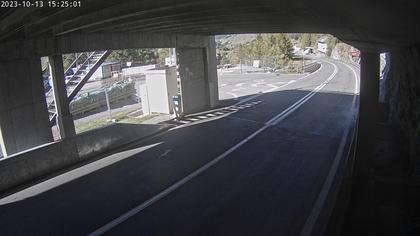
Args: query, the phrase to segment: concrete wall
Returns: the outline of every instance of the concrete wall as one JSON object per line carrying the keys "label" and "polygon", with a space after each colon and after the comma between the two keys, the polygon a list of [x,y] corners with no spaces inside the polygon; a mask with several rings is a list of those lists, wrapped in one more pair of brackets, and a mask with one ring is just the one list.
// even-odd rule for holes
{"label": "concrete wall", "polygon": [[0,192],[7,189],[26,182],[38,177],[51,173],[51,172],[75,163],[79,160],[76,145],[72,140],[68,140],[49,144],[30,150],[25,151],[1,160],[0,161]]}
{"label": "concrete wall", "polygon": [[138,66],[126,68],[122,69],[122,74],[125,76],[131,76],[141,74],[143,74],[148,70],[152,69],[157,68],[158,65],[156,64],[152,65],[150,65]]}
{"label": "concrete wall", "polygon": [[389,118],[390,123],[398,126],[400,135],[401,135],[400,142],[403,147],[403,151],[400,158],[409,158],[410,174],[416,178],[420,178],[420,47],[413,47],[400,51],[391,53],[390,60],[391,62],[388,74],[388,83],[386,88],[389,93]]}
{"label": "concrete wall", "polygon": [[0,192],[34,179],[54,172],[63,168],[65,168],[99,154],[112,150],[116,148],[157,133],[169,128],[169,126],[161,125],[116,124],[103,128],[89,131],[68,139],[48,144],[10,156],[0,160]]}
{"label": "concrete wall", "polygon": [[15,60],[0,63],[0,79],[1,83],[0,90],[0,142],[2,150],[8,155],[36,146],[53,141],[52,133],[50,127],[41,74],[41,65],[40,58],[35,59]]}
{"label": "concrete wall", "polygon": [[130,124],[114,124],[109,126],[85,132],[75,137],[77,145],[79,156],[83,159],[108,151],[110,151],[118,147],[132,142],[148,136],[161,131],[167,129],[168,127],[164,125],[152,125]]}

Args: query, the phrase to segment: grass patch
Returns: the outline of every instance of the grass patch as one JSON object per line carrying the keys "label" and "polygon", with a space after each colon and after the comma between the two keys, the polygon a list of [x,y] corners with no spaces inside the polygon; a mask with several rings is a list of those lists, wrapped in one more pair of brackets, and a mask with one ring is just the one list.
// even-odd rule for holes
{"label": "grass patch", "polygon": [[121,112],[114,114],[112,114],[112,119],[116,121],[114,122],[109,120],[108,117],[94,120],[90,122],[78,124],[75,126],[76,132],[76,134],[82,133],[91,130],[103,127],[110,125],[114,123],[138,124],[140,124],[145,121],[157,116],[158,116],[158,114],[154,114],[138,117],[132,117],[128,116],[129,114],[133,112],[134,111],[123,111],[125,112]]}

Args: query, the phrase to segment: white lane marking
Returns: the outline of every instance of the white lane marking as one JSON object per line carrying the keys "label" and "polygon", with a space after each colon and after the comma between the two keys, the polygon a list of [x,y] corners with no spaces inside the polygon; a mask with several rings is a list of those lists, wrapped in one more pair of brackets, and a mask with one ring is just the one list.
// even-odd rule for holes
{"label": "white lane marking", "polygon": [[292,80],[281,86],[276,87],[278,88],[273,87],[270,89],[263,91],[263,93],[267,93],[272,92],[279,89],[289,85],[296,82],[297,81],[301,81],[299,80],[305,79],[310,76],[318,73],[323,67],[322,63],[319,69],[318,67],[318,70],[310,74],[308,74],[302,77],[295,80]]}
{"label": "white lane marking", "polygon": [[264,91],[263,92],[263,93],[267,93],[272,92],[279,89],[291,84],[297,81],[295,80],[291,80],[293,81],[290,81],[287,83],[281,86],[276,86],[272,84],[268,84],[268,86],[273,87]]}
{"label": "white lane marking", "polygon": [[238,102],[232,105],[232,106],[236,106],[242,104],[251,100],[260,96],[262,95],[260,94],[256,94],[254,95],[241,100]]}
{"label": "white lane marking", "polygon": [[234,93],[229,92],[225,92],[225,93],[230,95],[234,97],[236,99],[238,99],[238,95],[237,95]]}
{"label": "white lane marking", "polygon": [[[289,82],[275,82],[277,83],[272,83],[275,84],[284,84]],[[295,80],[290,80],[293,81]]]}
{"label": "white lane marking", "polygon": [[259,83],[255,83],[250,86],[254,87],[258,87],[260,85],[266,84],[262,82],[257,82]]}
{"label": "white lane marking", "polygon": [[360,79],[358,75],[354,69],[352,67],[345,63],[341,63],[347,66],[353,73],[354,75],[355,83],[354,94],[359,94],[359,86],[360,82],[359,84]]}
{"label": "white lane marking", "polygon": [[[348,136],[350,130],[352,117],[351,116],[347,118],[345,123],[348,124],[344,132],[332,164],[326,179],[316,200],[314,204],[310,214],[305,223],[299,235],[302,236],[310,236],[314,228],[316,222],[326,202],[327,198],[332,186],[334,180],[337,173],[343,151],[347,142]],[[354,70],[356,88],[352,103],[352,109],[356,109],[356,105],[357,89],[358,77]],[[331,64],[333,63],[327,62]]]}
{"label": "white lane marking", "polygon": [[159,158],[166,157],[168,153],[169,154],[172,150],[171,149],[167,149],[166,151],[165,149],[165,152],[159,156]]}
{"label": "white lane marking", "polygon": [[[259,94],[256,94],[250,97],[244,99],[233,105],[233,106],[238,105],[263,95],[263,93],[265,93],[275,91],[275,89],[267,89],[269,90],[259,92]],[[304,79],[310,76],[311,75],[317,74],[323,67],[322,63],[319,69],[318,67],[318,70],[310,74],[308,74],[302,77],[295,80],[292,80],[283,85],[276,89],[279,89],[296,82],[297,81]]]}
{"label": "white lane marking", "polygon": [[[243,140],[232,147],[214,159],[198,169],[191,173],[174,184],[153,197],[139,205],[117,218],[99,228],[88,235],[89,236],[96,236],[104,234],[110,230],[143,210],[166,196],[205,171],[223,159],[243,145],[268,128],[277,123],[277,120],[282,120],[288,116],[292,112],[289,112],[291,109],[295,110],[310,99],[301,99],[296,102],[290,107],[277,115],[264,124],[261,128],[256,131]],[[320,86],[323,85],[324,86],[335,76],[337,67],[335,67],[334,73],[323,83]],[[319,86],[317,88],[313,90],[310,94],[315,91]],[[286,110],[289,110],[287,113]]]}
{"label": "white lane marking", "polygon": [[142,147],[113,154],[109,156],[67,172],[42,182],[22,190],[0,199],[0,205],[3,205],[23,200],[27,198],[33,197],[47,191],[69,182],[101,169],[130,157],[134,155],[161,144],[161,142],[158,143]]}
{"label": "white lane marking", "polygon": [[330,62],[334,67],[334,72],[321,84],[294,104],[272,119],[273,120],[273,125],[274,125],[281,121],[290,114],[296,110],[301,106],[304,104],[318,92],[328,84],[335,76],[338,72],[338,67]]}

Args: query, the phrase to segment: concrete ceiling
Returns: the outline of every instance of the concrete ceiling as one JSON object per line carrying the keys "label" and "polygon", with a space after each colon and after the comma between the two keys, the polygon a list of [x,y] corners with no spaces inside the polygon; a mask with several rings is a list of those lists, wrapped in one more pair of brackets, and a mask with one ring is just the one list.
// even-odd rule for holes
{"label": "concrete ceiling", "polygon": [[419,44],[420,40],[420,28],[418,24],[420,17],[418,13],[417,1],[407,0],[394,1],[364,0],[349,0],[345,1],[331,0],[252,0],[124,0],[82,0],[81,8],[34,8],[0,9],[0,42],[5,42],[33,38],[79,33],[122,32],[147,32],[193,34],[208,35],[238,33],[299,32],[329,33],[360,48],[381,51]]}

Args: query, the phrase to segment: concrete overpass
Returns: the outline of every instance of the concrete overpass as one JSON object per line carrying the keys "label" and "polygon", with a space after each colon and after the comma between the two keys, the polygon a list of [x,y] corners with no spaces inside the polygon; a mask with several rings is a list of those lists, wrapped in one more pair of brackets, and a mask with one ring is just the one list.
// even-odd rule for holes
{"label": "concrete overpass", "polygon": [[[228,33],[287,32],[306,32],[329,33],[362,50],[360,97],[355,173],[355,181],[363,185],[378,165],[373,156],[378,137],[396,131],[392,140],[398,140],[397,162],[406,167],[401,182],[413,184],[419,175],[419,116],[417,111],[420,107],[418,100],[420,86],[418,82],[420,56],[418,45],[420,41],[420,30],[417,26],[420,17],[417,13],[416,3],[412,1],[352,1],[346,3],[328,0],[312,1],[250,1],[244,0],[218,1],[93,1],[80,1],[81,6],[66,8],[34,8],[0,8],[0,50],[1,70],[0,103],[0,142],[4,151],[9,155],[51,142],[52,138],[41,84],[32,79],[40,77],[40,56],[48,56],[55,61],[55,80],[57,104],[61,104],[58,116],[61,126],[63,142],[70,142],[74,134],[70,115],[63,90],[63,80],[60,74],[60,54],[67,53],[98,50],[151,47],[174,47],[179,50],[181,66],[180,75],[187,92],[184,100],[191,112],[203,110],[217,106],[218,99],[214,41],[211,35]],[[379,103],[379,52],[391,52],[391,65],[387,78],[385,102]],[[66,154],[74,152],[59,147],[60,155],[66,156],[66,160],[61,162],[51,156],[46,169],[58,169],[77,162],[76,157]],[[28,180],[17,176],[16,183],[5,179],[5,189]],[[47,173],[44,168],[39,173]]]}

